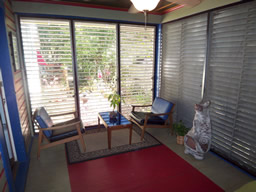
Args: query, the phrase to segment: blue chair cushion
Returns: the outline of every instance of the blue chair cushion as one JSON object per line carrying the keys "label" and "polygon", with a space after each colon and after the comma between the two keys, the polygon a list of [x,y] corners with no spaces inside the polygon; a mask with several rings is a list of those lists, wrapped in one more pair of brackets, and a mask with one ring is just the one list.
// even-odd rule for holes
{"label": "blue chair cushion", "polygon": [[[40,107],[39,109],[38,107],[35,115],[35,119],[36,119],[38,123],[41,128],[49,128],[53,126],[53,123],[50,117],[46,111],[44,107]],[[44,131],[45,136],[49,138],[52,136],[52,130],[48,130]]]}
{"label": "blue chair cushion", "polygon": [[[153,113],[140,112],[132,111],[131,114],[131,118],[132,118],[141,125],[143,125],[145,121],[146,116],[147,114],[151,114]],[[163,119],[158,116],[152,116],[148,119],[147,124],[155,124],[162,125],[166,122]]]}
{"label": "blue chair cushion", "polygon": [[[151,112],[155,114],[164,113],[169,113],[171,110],[173,106],[173,103],[170,102],[161,98],[157,97],[156,97],[152,105]],[[164,120],[166,120],[168,117],[168,115],[164,115],[162,116],[158,116]]]}
{"label": "blue chair cushion", "polygon": [[[78,135],[78,134],[77,130],[75,126],[71,126],[73,127],[68,127],[66,128],[53,130],[53,133],[51,137],[49,138],[50,142],[54,142],[60,140],[70,137]],[[80,128],[82,134],[86,131],[82,128]]]}

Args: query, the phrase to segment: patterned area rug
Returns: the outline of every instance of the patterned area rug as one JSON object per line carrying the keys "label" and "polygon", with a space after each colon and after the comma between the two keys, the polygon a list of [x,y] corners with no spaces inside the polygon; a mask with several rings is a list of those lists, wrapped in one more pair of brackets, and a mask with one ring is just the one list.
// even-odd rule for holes
{"label": "patterned area rug", "polygon": [[112,145],[111,149],[108,149],[107,140],[107,131],[105,128],[86,130],[85,133],[84,138],[86,145],[86,151],[84,154],[81,150],[80,143],[81,142],[77,140],[66,143],[66,149],[68,161],[69,164],[77,163],[85,161],[92,160],[100,158],[118,154],[150,147],[160,145],[160,142],[150,135],[149,133],[145,132],[143,141],[140,140],[141,130],[140,128],[134,125],[133,128],[132,139],[132,143],[133,144],[129,145],[128,140],[129,134],[128,129],[118,130],[112,131]]}

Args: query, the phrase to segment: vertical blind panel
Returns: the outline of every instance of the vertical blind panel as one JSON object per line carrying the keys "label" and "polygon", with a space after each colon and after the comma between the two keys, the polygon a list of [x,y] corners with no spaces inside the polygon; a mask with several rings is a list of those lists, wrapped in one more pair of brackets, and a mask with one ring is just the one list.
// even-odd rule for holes
{"label": "vertical blind panel", "polygon": [[256,174],[256,143],[255,139],[256,129],[256,83],[256,58],[255,54],[256,46],[256,13],[256,2],[249,3],[213,12],[213,19],[211,37],[211,47],[209,67],[208,72],[207,89],[207,97],[212,101],[211,110],[212,128],[213,132],[212,141],[212,149],[240,165],[252,173]]}
{"label": "vertical blind panel", "polygon": [[[211,49],[209,67],[208,76],[207,95],[211,102],[211,112],[213,135],[212,141],[213,143],[213,148],[217,145],[219,146],[221,142],[223,147],[228,149],[227,155],[229,155],[232,148],[233,132],[236,115],[237,101],[239,93],[241,75],[242,71],[241,70],[243,63],[243,37],[245,36],[246,32],[240,25],[246,24],[246,19],[243,15],[248,11],[239,10],[234,11],[232,9],[225,11],[221,11],[214,13],[211,43]],[[217,131],[221,133],[222,131],[222,127],[229,131],[231,139],[227,140],[222,134],[216,134]],[[220,129],[215,126],[216,120],[220,125]],[[227,33],[232,33],[231,37],[226,37]],[[239,18],[239,14],[242,14],[244,19]],[[232,26],[240,26],[234,29]],[[221,146],[218,150],[222,150]]]}
{"label": "vertical blind panel", "polygon": [[[61,20],[37,19],[21,18],[21,30],[27,78],[29,89],[29,93],[32,109],[33,112],[37,107],[45,107],[47,111],[50,115],[55,114],[61,114],[75,111],[73,77],[70,32],[69,22]],[[66,120],[73,117],[71,116],[65,117],[64,120],[61,116],[55,119],[56,122]]]}
{"label": "vertical blind panel", "polygon": [[182,44],[181,50],[182,54],[181,55],[181,66],[182,66],[180,74],[181,74],[182,83],[180,93],[180,97],[182,101],[182,105],[178,106],[180,107],[179,114],[179,118],[183,120],[184,124],[189,127],[192,127],[192,124],[194,116],[194,105],[200,102],[201,99],[202,85],[203,70],[204,68],[206,44],[207,40],[206,38],[207,34],[207,14],[201,15],[184,20],[182,26],[182,39],[181,46]]}
{"label": "vertical blind panel", "polygon": [[104,111],[111,111],[110,104],[108,100],[108,95],[116,91],[116,24],[108,24],[84,22],[75,22],[75,30],[76,48],[77,64],[80,105],[80,110],[81,118],[85,126],[97,124],[97,113]]}
{"label": "vertical blind panel", "polygon": [[179,104],[179,92],[180,82],[179,80],[181,56],[181,37],[182,27],[181,29],[182,23],[180,22],[174,22],[176,23],[167,24],[163,25],[163,31],[162,29],[163,34],[162,41],[162,50],[161,73],[161,80],[160,97],[161,97],[167,100],[171,101],[176,104],[175,111],[173,115],[173,119],[177,120],[177,113],[178,109],[177,107]]}
{"label": "vertical blind panel", "polygon": [[187,127],[192,127],[192,123],[194,115],[194,104],[200,102],[201,98],[202,84],[202,80],[205,58],[207,23],[207,14],[201,15],[164,25],[163,28],[163,45],[162,54],[161,85],[160,96],[175,103],[176,107],[174,117],[175,121],[182,120]]}
{"label": "vertical blind panel", "polygon": [[120,70],[121,72],[121,95],[125,102],[126,103],[122,103],[122,113],[127,116],[131,110],[130,104],[152,104],[153,83],[154,69],[154,62],[155,54],[154,56],[155,46],[155,27],[147,26],[146,30],[144,26],[128,25],[120,25],[120,44],[121,66]]}

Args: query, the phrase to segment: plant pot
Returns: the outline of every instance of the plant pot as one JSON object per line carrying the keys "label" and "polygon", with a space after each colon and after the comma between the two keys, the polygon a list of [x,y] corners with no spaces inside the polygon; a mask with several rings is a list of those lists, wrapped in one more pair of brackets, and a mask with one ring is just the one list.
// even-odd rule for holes
{"label": "plant pot", "polygon": [[117,113],[115,111],[112,111],[112,113],[111,111],[109,115],[110,119],[116,119]]}
{"label": "plant pot", "polygon": [[176,138],[177,140],[177,144],[184,145],[184,136],[178,136],[178,134]]}

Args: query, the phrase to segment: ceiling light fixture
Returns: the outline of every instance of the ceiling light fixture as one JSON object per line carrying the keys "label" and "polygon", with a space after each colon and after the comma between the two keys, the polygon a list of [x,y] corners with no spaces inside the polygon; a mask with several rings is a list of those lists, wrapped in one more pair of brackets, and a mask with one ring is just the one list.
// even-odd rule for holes
{"label": "ceiling light fixture", "polygon": [[131,1],[137,10],[140,11],[144,12],[145,11],[150,11],[154,9],[155,9],[158,4],[160,0],[131,0]]}
{"label": "ceiling light fixture", "polygon": [[147,18],[147,14],[148,12],[153,10],[154,9],[155,9],[158,4],[160,0],[131,0],[131,1],[136,9],[139,11],[142,11],[144,13],[145,17],[145,27],[146,29]]}

